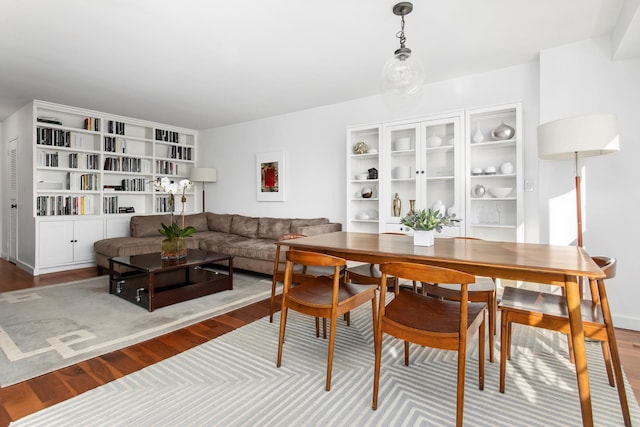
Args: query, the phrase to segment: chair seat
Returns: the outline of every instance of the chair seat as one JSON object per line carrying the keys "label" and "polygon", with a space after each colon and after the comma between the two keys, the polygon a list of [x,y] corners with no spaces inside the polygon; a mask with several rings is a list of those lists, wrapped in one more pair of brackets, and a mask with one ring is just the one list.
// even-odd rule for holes
{"label": "chair seat", "polygon": [[[568,319],[568,315],[565,296],[559,295],[508,286],[504,288],[503,295],[499,305],[499,309],[523,313],[529,316],[535,316],[562,319],[563,320]],[[581,313],[584,322],[599,324],[604,326],[604,321],[601,310],[589,300],[581,300]]]}
{"label": "chair seat", "polygon": [[[490,278],[486,277],[476,277],[476,282],[468,285],[468,292],[470,299],[475,292],[490,292],[495,291],[496,286],[494,281]],[[459,285],[454,285],[442,284],[438,286],[444,289],[449,289],[454,290],[459,293]]]}
{"label": "chair seat", "polygon": [[[449,321],[452,318],[456,319],[460,310],[460,304],[454,301],[444,300],[425,296],[404,290],[402,290],[392,301],[387,304],[385,311],[385,319],[410,328],[426,331],[448,334],[448,333],[455,334],[459,332],[459,322]],[[480,314],[486,307],[486,303],[468,303],[467,330],[474,323]],[[424,312],[435,313],[431,316],[423,316]]]}
{"label": "chair seat", "polygon": [[[303,302],[307,305],[311,305],[317,308],[330,309],[332,302],[333,278],[325,276],[321,276],[316,278],[303,281],[295,287],[293,287],[289,290],[288,297],[292,302]],[[339,288],[338,295],[338,306],[347,303],[354,298],[361,296],[368,289],[377,289],[376,285],[363,285],[347,283],[342,283]]]}

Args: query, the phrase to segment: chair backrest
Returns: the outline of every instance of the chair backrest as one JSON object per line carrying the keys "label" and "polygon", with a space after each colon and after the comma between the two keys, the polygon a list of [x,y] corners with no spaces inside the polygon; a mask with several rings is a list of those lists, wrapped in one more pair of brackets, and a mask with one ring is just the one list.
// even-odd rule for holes
{"label": "chair backrest", "polygon": [[295,268],[298,264],[304,268],[309,267],[333,267],[332,276],[334,280],[334,286],[337,299],[337,290],[341,276],[341,270],[346,264],[346,260],[342,258],[337,257],[316,252],[312,252],[293,250],[288,250],[286,254],[286,263],[284,275],[284,293],[286,293],[291,283],[305,278],[316,277],[318,276],[302,275],[295,273]]}
{"label": "chair backrest", "polygon": [[281,236],[279,240],[275,243],[276,245],[276,251],[274,265],[274,271],[273,275],[274,275],[276,281],[282,281],[284,276],[284,269],[280,269],[280,258],[282,250],[282,242],[288,240],[299,238],[306,237],[304,234],[292,233],[288,233]]}
{"label": "chair backrest", "polygon": [[466,290],[466,286],[470,283],[474,283],[476,279],[474,275],[451,269],[421,264],[402,262],[393,262],[381,264],[380,269],[383,274],[395,276],[401,278],[423,282],[427,282],[443,284],[457,284]]}
{"label": "chair backrest", "polygon": [[615,277],[616,273],[617,266],[617,262],[615,258],[609,257],[597,256],[592,257],[594,262],[598,265],[606,276],[605,279],[610,279]]}

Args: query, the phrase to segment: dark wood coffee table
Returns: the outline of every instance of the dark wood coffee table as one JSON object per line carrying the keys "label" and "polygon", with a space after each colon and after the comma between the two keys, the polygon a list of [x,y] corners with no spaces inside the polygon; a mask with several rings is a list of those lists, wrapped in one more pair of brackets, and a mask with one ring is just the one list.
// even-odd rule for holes
{"label": "dark wood coffee table", "polygon": [[233,256],[225,255],[202,250],[189,249],[186,258],[174,261],[163,261],[159,253],[137,255],[110,258],[110,283],[109,292],[152,311],[157,308],[211,294],[220,291],[233,289]]}

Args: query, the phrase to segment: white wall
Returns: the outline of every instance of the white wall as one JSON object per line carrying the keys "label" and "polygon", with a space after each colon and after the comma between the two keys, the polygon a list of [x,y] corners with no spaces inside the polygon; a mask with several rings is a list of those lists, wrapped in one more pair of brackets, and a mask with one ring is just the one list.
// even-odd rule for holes
{"label": "white wall", "polygon": [[[532,63],[464,77],[425,86],[424,96],[418,106],[410,111],[392,113],[386,108],[379,95],[269,118],[201,131],[199,138],[199,166],[215,166],[218,170],[218,183],[206,185],[207,195],[207,210],[223,213],[240,213],[249,215],[314,217],[323,216],[344,224],[346,208],[345,158],[346,130],[349,126],[438,113],[472,107],[518,101],[523,103],[525,153],[525,178],[537,183],[537,164],[534,139],[535,129],[538,123],[538,63]],[[287,202],[256,202],[255,153],[280,150],[286,152]],[[537,194],[525,193],[527,240],[538,241]]]}
{"label": "white wall", "polygon": [[[640,59],[614,61],[611,58],[609,37],[604,37],[545,50],[540,55],[540,115],[541,123],[565,117],[595,113],[614,113],[618,116],[621,152],[609,155],[580,160],[580,168],[583,174],[584,209],[583,213],[584,245],[589,254],[612,256],[618,259],[617,276],[607,286],[615,326],[640,330],[640,311],[638,305],[640,289],[637,285],[640,233],[640,227],[636,223],[640,209],[638,186],[640,180]],[[540,161],[541,241],[557,244],[573,244],[576,237],[574,170],[573,161]]]}

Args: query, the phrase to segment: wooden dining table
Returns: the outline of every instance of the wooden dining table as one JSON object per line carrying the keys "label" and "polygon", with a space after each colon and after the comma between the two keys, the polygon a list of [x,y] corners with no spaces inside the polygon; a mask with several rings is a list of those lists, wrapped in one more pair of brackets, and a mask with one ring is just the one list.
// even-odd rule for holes
{"label": "wooden dining table", "polygon": [[583,424],[585,426],[593,426],[591,398],[588,376],[584,334],[580,305],[579,278],[597,279],[606,277],[601,270],[582,247],[466,239],[436,238],[434,247],[414,246],[412,237],[407,235],[342,232],[335,232],[284,241],[280,243],[292,249],[324,253],[350,260],[376,264],[395,261],[415,262],[460,270],[474,275],[560,286],[565,288],[571,334]]}

